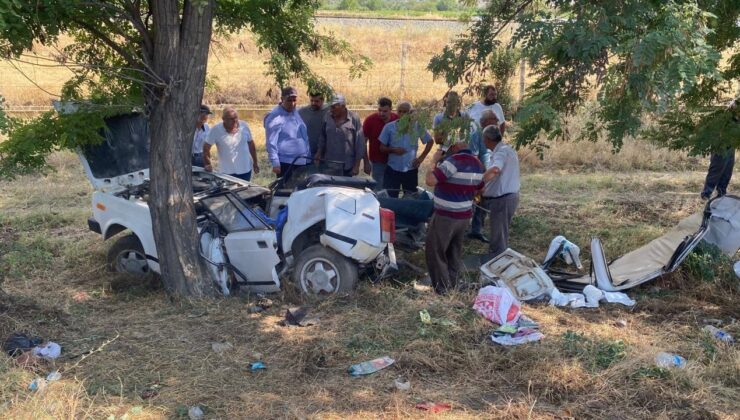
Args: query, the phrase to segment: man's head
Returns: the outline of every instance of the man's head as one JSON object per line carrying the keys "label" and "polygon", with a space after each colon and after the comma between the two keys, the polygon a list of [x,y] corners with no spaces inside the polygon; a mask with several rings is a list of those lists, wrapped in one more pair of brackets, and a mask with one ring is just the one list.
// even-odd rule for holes
{"label": "man's head", "polygon": [[281,94],[281,105],[286,111],[290,112],[294,111],[296,107],[297,99],[298,94],[296,88],[288,86],[282,89]]}
{"label": "man's head", "polygon": [[408,102],[402,102],[398,104],[397,108],[397,112],[400,118],[401,117],[402,117],[413,112],[413,108],[411,104]]}
{"label": "man's head", "polygon": [[502,138],[500,131],[496,125],[490,125],[483,129],[482,134],[485,144],[488,149],[492,150],[501,142]]}
{"label": "man's head", "polygon": [[491,109],[487,109],[482,112],[479,120],[480,126],[483,128],[493,125],[498,125],[498,119],[495,113]]}
{"label": "man's head", "polygon": [[319,110],[323,107],[324,103],[324,99],[323,94],[319,93],[313,93],[309,92],[310,106],[314,111],[318,111]]}
{"label": "man's head", "polygon": [[339,94],[335,94],[330,103],[330,113],[332,117],[336,118],[346,116],[347,111],[346,106],[346,101],[343,95]]}
{"label": "man's head", "polygon": [[380,117],[383,122],[388,122],[390,119],[392,111],[392,100],[386,97],[381,97],[378,101],[378,113]]}
{"label": "man's head", "polygon": [[209,107],[205,105],[201,105],[200,108],[197,124],[198,127],[202,127],[208,120],[209,116],[213,114]]}
{"label": "man's head", "polygon": [[445,115],[451,116],[455,116],[459,111],[461,107],[461,99],[458,93],[454,91],[450,91],[444,96],[445,111]]}
{"label": "man's head", "polygon": [[223,109],[222,115],[223,125],[227,132],[229,132],[235,128],[238,123],[238,116],[237,111],[231,107],[227,107]]}
{"label": "man's head", "polygon": [[483,89],[483,98],[486,103],[490,103],[491,104],[496,102],[497,100],[497,90],[495,86],[491,85],[486,85]]}

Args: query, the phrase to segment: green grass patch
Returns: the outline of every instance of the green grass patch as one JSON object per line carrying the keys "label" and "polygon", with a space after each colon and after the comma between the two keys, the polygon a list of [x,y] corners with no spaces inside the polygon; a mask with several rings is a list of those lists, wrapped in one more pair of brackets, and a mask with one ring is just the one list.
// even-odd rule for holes
{"label": "green grass patch", "polygon": [[569,356],[579,359],[586,369],[592,372],[603,370],[622,360],[626,357],[626,344],[621,340],[596,340],[588,338],[584,335],[568,330],[562,337],[562,347],[565,353]]}

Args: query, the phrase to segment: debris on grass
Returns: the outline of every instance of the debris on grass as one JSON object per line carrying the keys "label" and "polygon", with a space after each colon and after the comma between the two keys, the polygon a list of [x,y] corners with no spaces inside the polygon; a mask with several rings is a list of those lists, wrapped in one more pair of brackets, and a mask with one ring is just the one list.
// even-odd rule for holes
{"label": "debris on grass", "polygon": [[42,346],[37,346],[32,349],[33,354],[35,356],[51,360],[58,358],[61,354],[61,346],[54,342],[49,341]]}
{"label": "debris on grass", "polygon": [[452,408],[450,404],[446,403],[430,402],[422,402],[424,403],[419,403],[414,406],[418,409],[432,413],[438,413],[450,410]]}
{"label": "debris on grass", "polygon": [[231,350],[233,347],[232,343],[226,342],[223,343],[215,342],[211,344],[211,346],[212,350],[217,353],[220,354],[224,353],[226,351]]}
{"label": "debris on grass", "polygon": [[284,320],[282,320],[278,323],[282,326],[298,326],[305,327],[315,325],[319,323],[320,319],[317,317],[307,317],[311,307],[307,306],[300,307],[296,307],[287,309]]}
{"label": "debris on grass", "polygon": [[710,325],[707,325],[702,328],[702,330],[710,334],[714,338],[719,341],[729,344],[734,344],[735,341],[732,335],[723,330]]}
{"label": "debris on grass", "polygon": [[491,286],[481,288],[473,304],[473,309],[490,321],[500,325],[516,323],[519,318],[520,314],[521,305],[508,288]]}
{"label": "debris on grass", "polygon": [[353,365],[348,369],[349,374],[354,377],[362,376],[371,374],[383,369],[393,364],[395,360],[387,356],[383,357]]}
{"label": "debris on grass", "polygon": [[5,341],[3,345],[3,350],[9,355],[15,357],[42,344],[43,340],[41,337],[29,335],[25,333],[17,332],[10,335]]}
{"label": "debris on grass", "polygon": [[257,372],[255,371],[267,369],[266,365],[262,362],[261,361],[258,361],[250,363],[250,370],[253,372]]}
{"label": "debris on grass", "polygon": [[394,381],[393,385],[396,390],[401,391],[409,391],[411,387],[410,381],[402,377],[397,377]]}
{"label": "debris on grass", "polygon": [[190,406],[188,410],[188,416],[190,420],[200,420],[204,418],[204,413],[201,407],[199,406]]}

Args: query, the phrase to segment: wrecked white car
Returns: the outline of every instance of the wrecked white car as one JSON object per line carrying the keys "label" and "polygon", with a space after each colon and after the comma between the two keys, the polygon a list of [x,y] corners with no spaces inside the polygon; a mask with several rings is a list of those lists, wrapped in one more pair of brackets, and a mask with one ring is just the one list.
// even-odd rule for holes
{"label": "wrecked white car", "polygon": [[[363,187],[362,181],[343,177],[310,176],[289,187],[285,182],[275,183],[271,189],[222,174],[212,173],[193,167],[193,191],[200,241],[201,254],[208,264],[223,293],[228,294],[236,287],[245,287],[249,291],[270,293],[280,290],[280,277],[289,275],[304,294],[325,295],[353,290],[363,270],[372,271],[377,279],[396,269],[392,239],[395,226],[394,212],[381,208],[373,193]],[[95,190],[92,199],[93,216],[88,220],[89,228],[107,239],[127,231],[131,233],[118,238],[110,249],[108,257],[111,268],[116,271],[140,274],[160,272],[148,205],[149,189],[148,123],[139,113],[109,117],[102,144],[79,150],[82,164]]]}

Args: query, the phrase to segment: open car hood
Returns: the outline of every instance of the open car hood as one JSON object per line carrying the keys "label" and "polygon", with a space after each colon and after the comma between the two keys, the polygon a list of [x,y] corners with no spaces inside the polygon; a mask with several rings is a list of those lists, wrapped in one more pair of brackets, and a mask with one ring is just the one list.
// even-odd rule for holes
{"label": "open car hood", "polygon": [[91,183],[96,190],[112,192],[131,186],[139,185],[149,178],[149,143],[148,122],[141,113],[132,113],[106,118],[106,129],[99,132],[104,139],[103,143],[96,145],[80,147],[78,151],[83,167]]}

